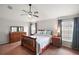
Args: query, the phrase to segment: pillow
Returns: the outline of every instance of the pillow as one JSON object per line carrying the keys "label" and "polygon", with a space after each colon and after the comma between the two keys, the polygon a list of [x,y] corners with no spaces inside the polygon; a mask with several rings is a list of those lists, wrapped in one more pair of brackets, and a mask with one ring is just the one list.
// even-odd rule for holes
{"label": "pillow", "polygon": [[44,30],[38,30],[37,33],[37,35],[46,35],[46,31]]}
{"label": "pillow", "polygon": [[47,30],[46,33],[46,35],[51,35],[52,33],[52,31]]}
{"label": "pillow", "polygon": [[42,31],[42,34],[45,35],[46,35],[46,30]]}
{"label": "pillow", "polygon": [[37,31],[37,34],[41,34],[42,32],[41,31]]}

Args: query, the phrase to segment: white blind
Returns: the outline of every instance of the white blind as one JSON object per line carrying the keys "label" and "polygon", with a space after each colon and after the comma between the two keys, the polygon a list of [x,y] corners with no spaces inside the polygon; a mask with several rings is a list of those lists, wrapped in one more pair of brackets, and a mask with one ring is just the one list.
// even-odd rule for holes
{"label": "white blind", "polygon": [[65,41],[72,42],[73,37],[73,33],[74,21],[72,20],[63,20],[62,23],[62,40]]}

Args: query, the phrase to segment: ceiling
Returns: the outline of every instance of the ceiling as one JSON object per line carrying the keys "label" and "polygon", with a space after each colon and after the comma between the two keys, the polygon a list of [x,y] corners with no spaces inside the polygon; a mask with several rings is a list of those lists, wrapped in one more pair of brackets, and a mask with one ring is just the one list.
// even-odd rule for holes
{"label": "ceiling", "polygon": [[[38,10],[39,12],[39,18],[37,19],[37,18],[35,19],[41,21],[40,20],[54,19],[58,17],[71,15],[76,14],[78,14],[79,12],[79,4],[33,4],[32,6],[34,11],[35,9],[35,11]],[[21,14],[24,13],[20,10],[26,9],[24,10],[28,10],[28,5],[26,4],[16,4],[12,5],[14,4],[8,4],[13,7],[11,8],[13,9],[8,9],[8,5],[7,4],[3,4],[1,5],[0,6],[0,18],[7,18],[9,20],[17,20],[22,21],[26,21],[29,19],[25,16],[21,16]]]}

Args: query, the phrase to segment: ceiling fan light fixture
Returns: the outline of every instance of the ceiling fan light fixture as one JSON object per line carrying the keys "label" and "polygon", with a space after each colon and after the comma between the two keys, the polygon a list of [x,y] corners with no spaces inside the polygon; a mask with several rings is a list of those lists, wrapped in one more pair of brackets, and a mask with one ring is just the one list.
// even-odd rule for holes
{"label": "ceiling fan light fixture", "polygon": [[31,18],[32,16],[33,15],[29,15],[28,13],[28,17]]}
{"label": "ceiling fan light fixture", "polygon": [[39,16],[38,15],[38,11],[33,11],[32,8],[32,4],[29,4],[29,11],[23,10],[22,10],[25,14],[26,15],[28,16],[26,17],[33,17],[38,18]]}

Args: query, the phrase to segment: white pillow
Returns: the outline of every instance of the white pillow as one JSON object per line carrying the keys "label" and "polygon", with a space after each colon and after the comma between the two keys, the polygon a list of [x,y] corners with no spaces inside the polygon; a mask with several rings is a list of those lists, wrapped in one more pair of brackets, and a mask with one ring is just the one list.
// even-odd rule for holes
{"label": "white pillow", "polygon": [[51,35],[53,33],[51,31],[47,30],[46,33],[46,35]]}
{"label": "white pillow", "polygon": [[43,32],[41,31],[37,31],[38,36],[39,35],[43,34]]}
{"label": "white pillow", "polygon": [[46,30],[42,31],[42,35],[46,35],[46,31],[44,31]]}

